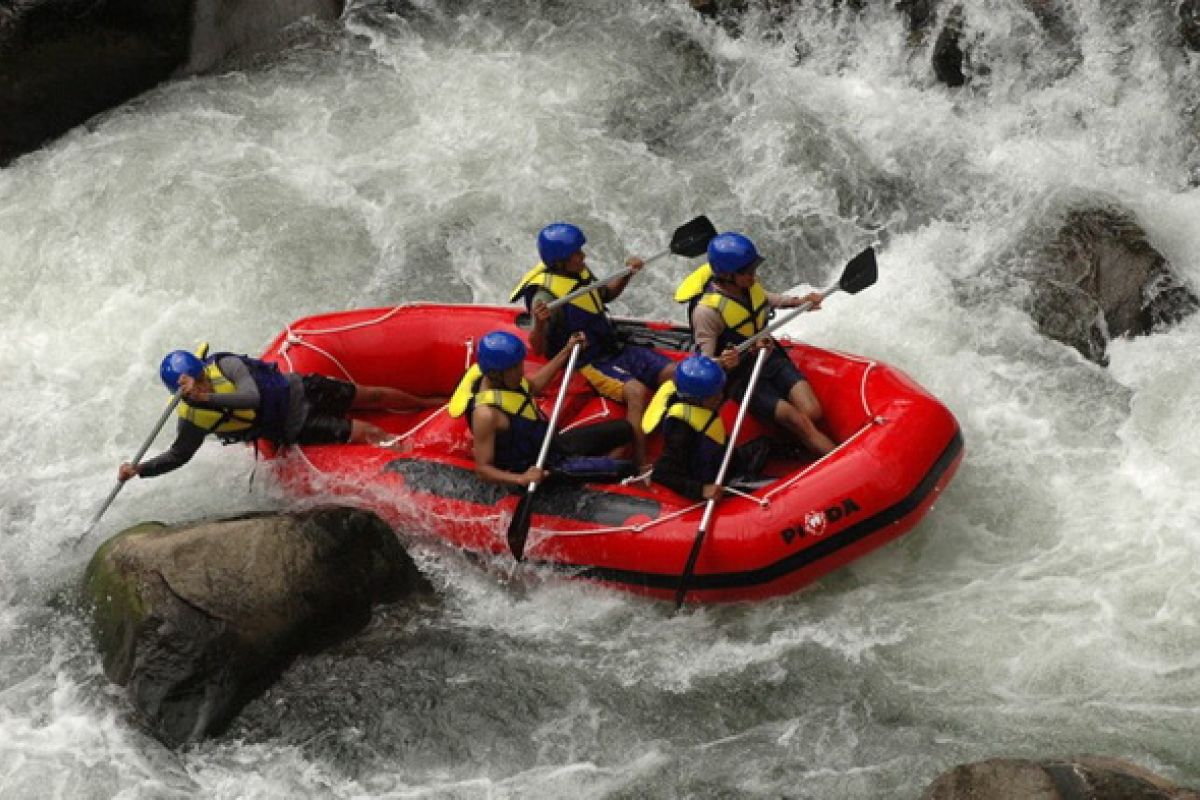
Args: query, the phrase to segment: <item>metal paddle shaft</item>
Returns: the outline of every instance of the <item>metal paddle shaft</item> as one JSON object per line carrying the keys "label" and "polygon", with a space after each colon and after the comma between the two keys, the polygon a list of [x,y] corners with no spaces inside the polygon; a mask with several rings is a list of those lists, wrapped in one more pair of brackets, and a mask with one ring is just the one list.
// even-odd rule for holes
{"label": "metal paddle shaft", "polygon": [[[517,561],[522,560],[530,523],[532,498],[538,486],[538,482],[532,482],[526,487],[526,491],[514,513],[507,535],[510,550]],[[548,455],[551,443],[564,402],[567,391],[581,348],[581,344],[575,344],[572,348],[563,376],[561,385],[535,465],[539,469],[543,468]]]}
{"label": "metal paddle shaft", "polygon": [[[180,389],[173,397],[164,410],[152,431],[134,456],[131,463],[138,464],[144,456],[163,427],[182,399],[182,392]],[[77,540],[76,545],[89,535],[117,496],[127,481],[118,481],[113,487],[106,499],[89,522],[87,529]]]}
{"label": "metal paddle shaft", "polygon": [[[708,244],[718,233],[707,216],[700,215],[676,229],[668,248],[647,258],[644,263],[648,265],[669,255],[674,254],[690,258],[698,256],[705,252]],[[633,268],[626,268],[599,281],[587,284],[548,304],[549,310],[554,310],[578,297],[631,275]]]}
{"label": "metal paddle shaft", "polygon": [[[874,248],[868,247],[848,262],[838,282],[825,289],[821,294],[822,301],[838,291],[845,291],[850,294],[854,294],[874,284],[877,279],[877,264]],[[807,301],[760,331],[753,335],[737,346],[737,353],[743,353],[756,341],[768,336],[801,314],[810,310],[815,304],[811,301]]]}
{"label": "metal paddle shaft", "polygon": [[[135,465],[139,464],[167,421],[182,399],[182,389],[178,389],[160,416],[152,431],[142,444],[130,463]],[[127,481],[118,481],[90,521],[87,528],[76,540],[72,546],[76,547],[91,534],[101,518],[115,499]],[[201,360],[207,356],[209,348],[208,343],[202,343],[195,353]]]}
{"label": "metal paddle shaft", "polygon": [[[723,488],[741,428],[750,405],[750,401],[769,351],[761,348],[757,354],[754,366],[739,408],[715,482],[717,488]],[[677,611],[682,605],[705,537],[715,511],[717,497],[714,492],[714,497],[708,500],[698,531],[690,552],[675,595],[675,607]]]}

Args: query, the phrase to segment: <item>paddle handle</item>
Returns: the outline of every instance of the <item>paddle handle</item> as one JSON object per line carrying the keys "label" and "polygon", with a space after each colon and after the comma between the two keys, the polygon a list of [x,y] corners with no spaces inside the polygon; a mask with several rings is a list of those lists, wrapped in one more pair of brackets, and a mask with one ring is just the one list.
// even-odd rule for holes
{"label": "paddle handle", "polygon": [[[567,365],[563,373],[562,384],[554,405],[546,433],[542,443],[536,463],[537,469],[542,469],[546,461],[556,426],[563,406],[569,383],[575,367],[582,345],[576,343],[572,348]],[[531,482],[528,487],[528,493],[531,494],[536,490],[537,482]]]}
{"label": "paddle handle", "polygon": [[[800,315],[810,310],[816,304],[812,301],[806,301],[799,306],[795,308],[762,330],[747,339],[736,347],[738,354],[743,353],[756,341],[769,335]],[[840,283],[835,283],[821,292],[820,296],[822,301],[840,290]]]}
{"label": "paddle handle", "polygon": [[[634,272],[633,268],[628,267],[601,280],[588,284],[573,291],[547,304],[550,310],[556,309],[576,298],[589,292],[594,291],[615,281],[625,278]],[[671,254],[672,250],[668,249],[651,256],[644,261],[645,266]]]}

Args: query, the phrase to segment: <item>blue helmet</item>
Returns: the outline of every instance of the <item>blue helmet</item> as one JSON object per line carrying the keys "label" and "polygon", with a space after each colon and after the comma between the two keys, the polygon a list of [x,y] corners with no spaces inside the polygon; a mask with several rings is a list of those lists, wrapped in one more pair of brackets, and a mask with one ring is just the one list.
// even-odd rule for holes
{"label": "blue helmet", "polygon": [[481,338],[478,350],[478,365],[483,372],[502,372],[520,363],[526,357],[526,349],[524,344],[518,337],[511,333],[503,331],[492,331]]}
{"label": "blue helmet", "polygon": [[174,393],[179,387],[179,379],[184,375],[188,375],[194,378],[200,377],[204,372],[204,363],[193,353],[183,350],[175,350],[165,356],[160,366],[160,377],[169,392]]}
{"label": "blue helmet", "polygon": [[572,224],[561,222],[555,222],[544,227],[538,234],[537,243],[539,255],[543,263],[548,265],[557,262],[566,260],[581,250],[587,240],[580,228]]}
{"label": "blue helmet", "polygon": [[728,275],[757,265],[763,261],[754,244],[748,237],[736,232],[725,232],[714,237],[708,245],[707,253],[709,264],[717,275]]}
{"label": "blue helmet", "polygon": [[704,355],[693,355],[682,361],[678,366],[674,378],[677,392],[683,399],[702,400],[718,393],[725,384],[725,372],[716,361]]}

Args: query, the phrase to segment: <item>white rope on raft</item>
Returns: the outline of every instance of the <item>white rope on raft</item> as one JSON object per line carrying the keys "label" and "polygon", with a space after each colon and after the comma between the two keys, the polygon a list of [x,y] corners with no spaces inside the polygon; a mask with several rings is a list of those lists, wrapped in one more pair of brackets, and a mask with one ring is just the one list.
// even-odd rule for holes
{"label": "white rope on raft", "polygon": [[[832,451],[781,483],[774,486],[761,497],[726,486],[724,491],[765,508],[769,506],[773,497],[789,488],[822,464],[827,457],[853,442],[874,426],[886,423],[885,418],[872,415],[866,397],[867,378],[878,362],[849,354],[840,354],[844,357],[867,365],[860,380],[859,394],[862,407],[867,416],[867,422]],[[325,335],[344,332],[383,323],[405,307],[397,306],[378,318],[335,328],[295,331],[289,327],[280,353],[291,371],[293,365],[287,351],[294,345],[307,347],[324,356],[337,366],[351,383],[355,382],[347,368],[329,352],[303,339],[303,335]],[[578,531],[542,531],[553,537],[569,537],[602,535],[627,532],[638,533],[689,513],[706,505],[703,501],[641,523]],[[573,422],[562,430],[570,430],[594,420],[612,416],[607,398],[600,394],[601,411]],[[449,406],[448,402],[406,432],[390,439],[391,443],[403,441],[423,428]],[[474,344],[473,338],[468,337],[464,343],[466,352],[465,368],[470,368]],[[305,455],[301,446],[296,448],[310,469],[319,474],[324,475]],[[653,471],[620,481],[624,485],[647,479]]]}

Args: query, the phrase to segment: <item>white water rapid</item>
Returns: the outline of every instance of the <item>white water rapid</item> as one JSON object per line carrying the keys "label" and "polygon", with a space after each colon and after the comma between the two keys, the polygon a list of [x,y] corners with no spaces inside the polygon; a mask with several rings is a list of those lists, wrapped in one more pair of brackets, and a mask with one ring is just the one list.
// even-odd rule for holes
{"label": "white water rapid", "polygon": [[[1200,785],[1200,492],[1200,316],[1151,337],[1112,343],[1107,370],[1038,334],[1006,277],[1029,231],[1077,202],[1128,207],[1183,279],[1200,287],[1199,65],[1174,42],[1172,3],[1068,0],[1062,37],[1048,36],[1020,2],[967,0],[968,35],[982,69],[959,91],[932,80],[929,41],[910,48],[904,19],[885,2],[854,12],[822,1],[775,25],[750,12],[736,38],[677,0],[397,1],[353,6],[342,24],[321,29],[268,62],[162,86],[0,171],[0,791],[0,798],[434,798],[615,797],[915,798],[939,772],[975,758],[1096,753],[1128,758],[1177,782]],[[155,370],[163,352],[207,339],[217,348],[255,353],[290,320],[318,311],[419,300],[500,302],[533,259],[533,236],[543,223],[565,217],[589,231],[591,261],[604,273],[628,253],[659,251],[674,227],[699,213],[752,235],[771,258],[761,274],[768,286],[825,285],[863,245],[879,243],[878,285],[799,319],[794,335],[897,365],[945,401],[962,423],[967,457],[930,516],[910,535],[795,596],[756,605],[693,609],[672,618],[661,605],[556,580],[520,592],[439,547],[408,541],[443,596],[432,608],[384,611],[364,636],[330,653],[302,659],[222,737],[173,752],[136,730],[120,692],[105,682],[84,620],[51,602],[80,576],[93,547],[70,548],[165,403]],[[209,443],[185,470],[125,487],[90,544],[141,519],[179,520],[281,506],[287,500],[260,479],[248,493],[251,453]],[[682,320],[669,294],[687,266],[677,260],[648,267],[617,305],[617,313]]]}

